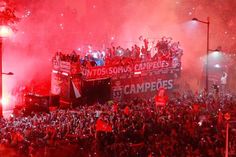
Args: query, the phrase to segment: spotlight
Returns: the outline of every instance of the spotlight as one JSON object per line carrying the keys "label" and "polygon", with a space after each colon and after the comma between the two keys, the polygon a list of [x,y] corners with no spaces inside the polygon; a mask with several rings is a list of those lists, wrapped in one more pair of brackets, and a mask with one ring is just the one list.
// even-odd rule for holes
{"label": "spotlight", "polygon": [[7,97],[3,97],[1,100],[1,102],[3,106],[7,106],[9,102],[9,99]]}
{"label": "spotlight", "polygon": [[218,64],[215,64],[214,67],[216,68],[220,68],[222,67]]}
{"label": "spotlight", "polygon": [[220,52],[219,51],[216,51],[212,52],[212,55],[215,57],[219,57],[220,56]]}
{"label": "spotlight", "polygon": [[202,121],[198,122],[198,125],[201,126],[202,126]]}
{"label": "spotlight", "polygon": [[12,35],[13,33],[12,29],[8,26],[0,26],[0,36],[3,37],[7,37]]}

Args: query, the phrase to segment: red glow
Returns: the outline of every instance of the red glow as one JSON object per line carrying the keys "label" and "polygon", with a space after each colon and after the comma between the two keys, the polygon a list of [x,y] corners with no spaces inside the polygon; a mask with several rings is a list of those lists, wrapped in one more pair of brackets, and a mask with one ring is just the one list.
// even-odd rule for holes
{"label": "red glow", "polygon": [[[49,80],[51,72],[51,62],[49,61],[56,50],[69,52],[74,49],[81,51],[81,57],[85,54],[83,49],[87,49],[89,44],[92,49],[103,50],[111,46],[121,46],[125,48],[135,44],[140,45],[141,41],[138,40],[139,35],[150,39],[150,43],[156,43],[156,40],[163,36],[170,36],[176,41],[180,41],[182,47],[186,53],[183,57],[183,72],[188,74],[182,76],[191,83],[191,88],[196,88],[200,85],[196,84],[201,77],[201,62],[196,62],[196,59],[205,54],[206,38],[206,26],[201,24],[194,25],[191,19],[194,17],[205,20],[207,15],[211,17],[210,32],[210,47],[213,49],[220,45],[225,49],[230,48],[235,49],[233,40],[236,35],[235,31],[235,15],[234,8],[231,1],[224,1],[223,6],[221,1],[213,1],[211,5],[207,5],[208,1],[198,1],[194,0],[184,1],[174,1],[170,0],[156,1],[149,0],[141,1],[126,1],[122,0],[108,1],[104,2],[99,0],[88,1],[78,0],[64,0],[58,1],[54,0],[46,1],[38,1],[14,0],[17,16],[22,17],[15,27],[17,30],[13,37],[3,44],[4,51],[3,54],[3,67],[4,71],[10,71],[14,72],[15,76],[8,77],[3,83],[6,87],[8,94],[18,86],[30,84],[33,79],[36,82],[44,82]],[[3,28],[0,33],[5,36],[9,36],[8,29]],[[0,2],[0,8],[4,9],[6,5],[4,2]],[[190,11],[192,15],[189,15]],[[188,66],[194,64],[194,66]]]}

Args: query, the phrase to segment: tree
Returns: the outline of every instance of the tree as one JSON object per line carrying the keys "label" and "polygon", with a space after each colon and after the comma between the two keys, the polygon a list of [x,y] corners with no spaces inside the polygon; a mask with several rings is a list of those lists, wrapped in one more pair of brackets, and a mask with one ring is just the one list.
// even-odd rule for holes
{"label": "tree", "polygon": [[0,24],[2,25],[6,25],[11,26],[17,22],[19,21],[19,19],[15,14],[15,9],[14,4],[7,0],[3,0],[5,1],[0,1]]}

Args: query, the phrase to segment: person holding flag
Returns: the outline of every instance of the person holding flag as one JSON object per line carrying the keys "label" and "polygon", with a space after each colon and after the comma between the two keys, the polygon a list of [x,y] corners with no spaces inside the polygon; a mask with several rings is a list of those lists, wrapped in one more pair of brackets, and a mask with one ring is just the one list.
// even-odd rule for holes
{"label": "person holding flag", "polygon": [[99,118],[96,123],[96,131],[99,132],[97,131],[106,132],[112,132],[112,126],[111,125],[100,118]]}
{"label": "person holding flag", "polygon": [[110,142],[112,138],[113,134],[112,126],[107,120],[103,112],[97,120],[95,126],[96,131],[95,135],[96,141],[96,147],[98,154],[100,154],[99,156],[103,154],[104,154],[105,149],[106,147]]}
{"label": "person holding flag", "polygon": [[168,95],[167,97],[166,92],[164,88],[160,88],[158,92],[157,90],[157,95],[155,97],[155,101],[156,107],[161,107],[165,106],[168,100]]}

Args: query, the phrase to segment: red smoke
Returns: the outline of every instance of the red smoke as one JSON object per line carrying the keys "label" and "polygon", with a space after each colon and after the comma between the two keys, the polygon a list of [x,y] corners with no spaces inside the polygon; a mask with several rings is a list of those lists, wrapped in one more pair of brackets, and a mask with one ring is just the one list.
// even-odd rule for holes
{"label": "red smoke", "polygon": [[96,49],[101,49],[114,45],[121,45],[125,47],[129,47],[134,44],[139,44],[138,37],[142,35],[152,40],[157,40],[164,36],[172,37],[174,41],[180,41],[181,45],[184,50],[183,63],[183,69],[187,74],[185,79],[189,79],[192,87],[197,87],[197,82],[200,78],[201,72],[201,64],[199,57],[205,55],[206,47],[206,27],[200,23],[195,27],[188,21],[195,17],[205,20],[208,15],[211,21],[210,28],[210,46],[213,50],[218,46],[222,46],[224,50],[231,51],[235,50],[235,21],[234,10],[236,2],[232,1],[217,1],[207,0],[203,1],[191,0],[147,0],[143,1],[131,0],[49,0],[15,0],[14,4],[16,8],[18,16],[22,18],[16,27],[18,30],[11,38],[4,40],[3,67],[4,72],[12,71],[15,75],[13,76],[4,76],[4,93],[9,95],[14,88],[20,84],[28,84],[33,81],[38,82],[50,81],[51,59],[56,51],[61,50],[69,53],[74,49],[87,47],[89,45]]}

